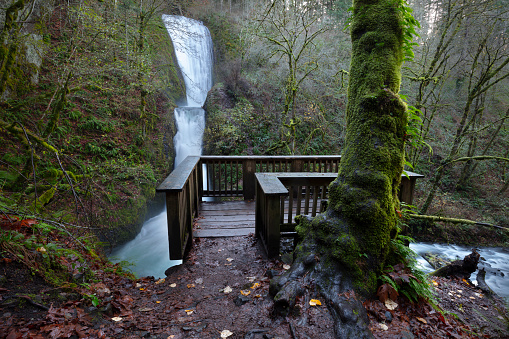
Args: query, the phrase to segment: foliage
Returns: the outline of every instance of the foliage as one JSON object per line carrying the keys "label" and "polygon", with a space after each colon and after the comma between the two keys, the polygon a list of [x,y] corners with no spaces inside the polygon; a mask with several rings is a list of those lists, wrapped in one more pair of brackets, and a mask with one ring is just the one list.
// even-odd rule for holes
{"label": "foliage", "polygon": [[[388,267],[384,270],[384,274],[378,278],[383,283],[378,290],[378,294],[382,303],[391,296],[403,295],[413,302],[417,302],[422,298],[433,301],[433,295],[431,285],[427,276],[424,272],[417,267],[416,253],[409,248],[408,243],[413,242],[412,238],[402,235],[398,235],[391,243],[395,257],[399,263]],[[394,301],[396,299],[390,298]]]}
{"label": "foliage", "polygon": [[[81,226],[70,229],[74,242],[83,242],[80,237],[101,238],[111,242],[124,241],[138,231],[137,223],[146,210],[145,202],[153,196],[156,183],[166,174],[171,162],[171,153],[164,153],[163,142],[171,139],[172,128],[155,129],[155,122],[168,126],[173,102],[161,94],[165,90],[171,99],[181,95],[180,81],[175,74],[171,45],[159,15],[166,5],[161,1],[143,1],[143,6],[114,7],[112,2],[55,3],[50,12],[44,12],[46,5],[24,1],[46,15],[34,19],[44,34],[45,53],[39,55],[45,59],[38,71],[38,83],[21,88],[17,77],[30,78],[25,72],[11,71],[8,85],[11,90],[17,82],[17,95],[9,96],[10,91],[1,97],[0,138],[2,145],[0,152],[0,213],[31,214],[38,218],[55,219]],[[140,117],[139,100],[143,91],[145,104],[144,115]],[[146,29],[142,37],[139,32],[141,15]],[[2,39],[7,44],[25,41],[21,35],[18,40]],[[18,49],[20,54],[26,53],[24,49]],[[172,148],[171,142],[165,148]]]}

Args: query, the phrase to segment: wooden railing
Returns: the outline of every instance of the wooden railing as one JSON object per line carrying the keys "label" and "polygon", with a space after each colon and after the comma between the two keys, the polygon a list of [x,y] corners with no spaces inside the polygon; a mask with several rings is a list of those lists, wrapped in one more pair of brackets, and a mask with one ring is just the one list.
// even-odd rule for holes
{"label": "wooden railing", "polygon": [[202,197],[221,197],[240,196],[247,200],[251,200],[255,198],[255,173],[264,172],[328,172],[337,173],[340,160],[340,155],[333,155],[329,156],[201,156],[201,163],[203,168],[207,174],[207,179],[203,189]]}
{"label": "wooden railing", "polygon": [[[263,196],[264,203],[256,201],[257,217],[266,218],[255,221],[261,225],[258,234],[266,242],[275,242],[274,237],[262,234],[277,232],[277,240],[287,225],[292,226],[293,218],[296,214],[315,214],[319,212],[321,202],[326,196],[327,184],[334,179],[338,171],[340,156],[189,156],[157,187],[157,191],[166,193],[166,198],[170,259],[175,260],[182,259],[192,243],[193,231],[193,219],[198,216],[200,200],[204,197],[242,197],[246,200],[254,200],[256,191],[259,197]],[[285,208],[281,206],[281,199],[276,204],[268,196],[272,195],[266,186],[257,188],[263,175],[257,180],[257,173],[275,173],[272,179],[280,180],[282,196],[288,196],[289,215],[287,222],[282,222],[281,213]],[[415,185],[415,178],[411,179],[403,177],[400,193],[400,200],[411,203],[413,198],[413,189]],[[277,218],[278,225],[274,227],[270,226],[275,222],[269,215],[273,215],[276,208],[280,213]],[[273,253],[276,246],[265,247]]]}
{"label": "wooden railing", "polygon": [[170,259],[175,260],[179,260],[184,258],[185,252],[189,250],[192,243],[193,231],[193,219],[198,216],[200,198],[200,188],[202,185],[202,178],[199,164],[200,160],[200,156],[189,156],[183,160],[167,178],[155,189],[160,192],[165,192],[166,196],[166,202],[168,229]]}
{"label": "wooden railing", "polygon": [[[337,177],[337,173],[291,173],[285,172],[283,173],[256,173],[257,184],[256,195],[256,213],[255,232],[257,237],[261,239],[269,257],[276,257],[279,253],[281,235],[296,237],[294,216],[303,214],[314,216],[324,210],[327,202],[329,184]],[[399,193],[399,200],[411,205],[413,198],[413,190],[417,178],[424,176],[408,171],[402,175]]]}

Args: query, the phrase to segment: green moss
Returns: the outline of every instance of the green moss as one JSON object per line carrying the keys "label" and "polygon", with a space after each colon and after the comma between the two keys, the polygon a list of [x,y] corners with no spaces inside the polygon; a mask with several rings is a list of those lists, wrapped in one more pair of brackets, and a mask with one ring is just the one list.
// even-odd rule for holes
{"label": "green moss", "polygon": [[376,288],[377,277],[382,270],[390,249],[391,236],[396,235],[397,211],[399,204],[397,193],[404,162],[404,136],[407,119],[406,105],[397,95],[401,81],[401,66],[403,59],[403,27],[399,0],[355,0],[351,32],[353,49],[348,92],[347,121],[347,130],[338,177],[329,187],[329,204],[327,212],[310,222],[304,222],[296,228],[302,237],[311,237],[323,249],[321,255],[333,265],[345,266],[357,291],[364,295],[373,293]]}
{"label": "green moss", "polygon": [[44,192],[32,205],[32,209],[38,212],[52,199],[57,190],[55,186],[52,186],[52,187]]}

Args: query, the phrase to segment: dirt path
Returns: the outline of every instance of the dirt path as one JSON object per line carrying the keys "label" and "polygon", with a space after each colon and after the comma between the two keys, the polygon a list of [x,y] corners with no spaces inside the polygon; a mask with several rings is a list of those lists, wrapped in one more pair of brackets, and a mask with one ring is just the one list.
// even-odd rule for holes
{"label": "dirt path", "polygon": [[[310,306],[310,299],[321,299],[311,285],[307,294],[297,302],[299,312],[285,318],[272,315],[272,301],[268,293],[270,276],[285,270],[283,262],[266,260],[253,236],[230,238],[213,238],[197,240],[187,261],[176,269],[165,279],[158,280],[148,277],[134,281],[114,275],[104,275],[101,281],[89,285],[100,303],[95,308],[91,304],[91,298],[79,298],[63,291],[56,294],[36,292],[49,288],[37,280],[39,285],[30,286],[29,278],[18,273],[12,274],[14,266],[0,266],[2,275],[6,278],[0,290],[0,337],[15,338],[57,338],[73,336],[83,338],[242,338],[248,339],[263,338],[334,338],[333,322],[325,304]],[[379,338],[430,338],[447,337],[458,338],[487,337],[498,338],[509,337],[507,326],[507,315],[498,302],[486,297],[478,290],[460,281],[437,279],[436,283],[439,303],[444,309],[457,315],[447,314],[443,315],[424,303],[414,305],[398,299],[399,307],[392,311],[387,310],[379,301],[368,301],[364,304],[368,310],[374,335]],[[30,289],[32,302],[25,302],[23,308],[13,307],[17,279],[23,279],[27,285],[22,290]]]}

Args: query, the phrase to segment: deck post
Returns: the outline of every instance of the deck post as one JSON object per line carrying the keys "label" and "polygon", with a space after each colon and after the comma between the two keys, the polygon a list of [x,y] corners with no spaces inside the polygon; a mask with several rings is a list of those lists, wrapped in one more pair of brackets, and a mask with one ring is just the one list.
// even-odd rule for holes
{"label": "deck post", "polygon": [[304,162],[302,159],[293,159],[291,165],[291,172],[303,172],[303,168]]}
{"label": "deck post", "polygon": [[244,200],[253,200],[255,197],[255,185],[256,181],[255,178],[256,167],[256,163],[254,159],[248,159],[242,162],[243,180],[243,194]]}
{"label": "deck post", "polygon": [[203,180],[204,173],[203,169],[204,165],[200,159],[200,162],[198,163],[197,174],[197,180],[198,186],[196,191],[197,191],[198,196],[197,203],[199,204],[203,195],[204,187],[204,178]]}
{"label": "deck post", "polygon": [[182,233],[182,225],[180,225],[181,214],[179,200],[179,196],[182,192],[170,191],[166,191],[166,202],[167,214],[168,232],[169,248],[170,260],[179,260],[183,259],[183,254]]}
{"label": "deck post", "polygon": [[410,205],[412,205],[413,199],[413,191],[415,187],[416,178],[412,178],[402,177],[401,181],[399,197],[400,201]]}
{"label": "deck post", "polygon": [[187,183],[185,190],[186,190],[185,194],[185,198],[187,198],[186,204],[187,208],[186,211],[186,219],[183,226],[186,228],[185,234],[186,232],[187,234],[185,238],[186,244],[182,244],[186,247],[184,248],[183,252],[186,253],[190,250],[193,240],[193,224],[195,213],[194,207],[195,187],[196,182],[192,180]]}
{"label": "deck post", "polygon": [[408,205],[412,205],[413,203],[414,191],[417,178],[421,178],[425,176],[407,171],[406,172],[406,176],[404,172],[401,179],[401,183],[399,187],[399,197],[400,201],[405,203]]}
{"label": "deck post", "polygon": [[280,217],[282,212],[280,206],[280,195],[265,195],[266,201],[266,213],[265,217],[266,223],[266,235],[268,257],[271,258],[279,256],[280,242]]}

